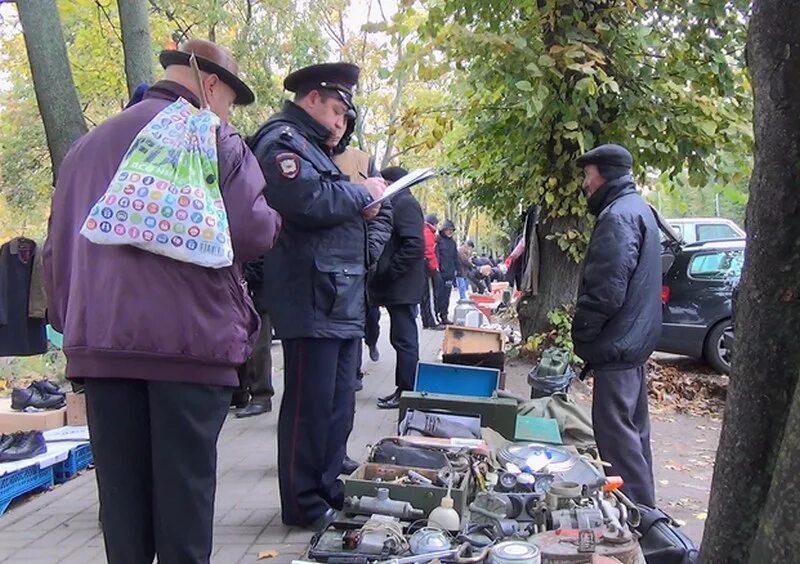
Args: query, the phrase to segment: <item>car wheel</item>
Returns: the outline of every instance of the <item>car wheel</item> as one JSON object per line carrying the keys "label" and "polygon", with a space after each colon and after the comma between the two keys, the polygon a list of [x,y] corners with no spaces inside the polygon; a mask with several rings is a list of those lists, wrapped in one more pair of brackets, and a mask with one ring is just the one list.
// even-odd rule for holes
{"label": "car wheel", "polygon": [[725,334],[734,332],[731,320],[726,320],[719,323],[712,328],[707,337],[704,349],[704,355],[705,359],[710,366],[719,373],[726,374],[730,373],[731,359],[732,352],[728,347],[725,341]]}

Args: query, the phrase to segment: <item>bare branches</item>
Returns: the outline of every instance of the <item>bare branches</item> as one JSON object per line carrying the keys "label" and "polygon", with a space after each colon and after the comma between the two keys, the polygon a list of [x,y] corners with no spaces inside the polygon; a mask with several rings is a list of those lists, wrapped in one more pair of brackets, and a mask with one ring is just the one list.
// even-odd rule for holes
{"label": "bare branches", "polygon": [[98,10],[98,24],[101,28],[103,27],[102,22],[100,18],[101,13],[113,31],[118,40],[122,43],[122,37],[118,28],[114,24],[106,6],[103,6],[100,0],[94,0]]}

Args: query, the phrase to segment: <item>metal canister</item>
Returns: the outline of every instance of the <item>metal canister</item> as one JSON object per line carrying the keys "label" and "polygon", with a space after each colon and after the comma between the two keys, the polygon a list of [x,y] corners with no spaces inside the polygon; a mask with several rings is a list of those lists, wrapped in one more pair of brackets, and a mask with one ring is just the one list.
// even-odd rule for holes
{"label": "metal canister", "polygon": [[540,550],[537,546],[523,541],[509,541],[500,543],[491,548],[488,560],[488,564],[541,564]]}

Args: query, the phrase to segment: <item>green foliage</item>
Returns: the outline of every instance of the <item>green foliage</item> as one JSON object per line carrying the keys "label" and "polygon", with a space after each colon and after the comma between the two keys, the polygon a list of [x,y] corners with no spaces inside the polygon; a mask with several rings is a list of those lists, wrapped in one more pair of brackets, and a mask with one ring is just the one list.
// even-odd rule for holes
{"label": "green foliage", "polygon": [[[562,251],[579,260],[586,245],[585,225],[576,220],[586,215],[585,201],[580,192],[580,173],[573,164],[578,154],[600,143],[615,142],[627,146],[635,156],[635,172],[642,180],[646,170],[655,170],[669,178],[686,169],[696,187],[714,179],[717,185],[730,186],[735,175],[741,174],[751,142],[749,88],[741,60],[748,3],[741,1],[723,3],[626,1],[552,0],[512,2],[489,0],[441,0],[431,4],[427,30],[432,41],[456,67],[455,96],[461,106],[453,136],[449,137],[448,155],[454,169],[469,181],[468,198],[500,217],[523,202],[542,204],[545,218],[576,218],[575,229],[552,234]],[[715,168],[716,155],[736,155],[741,165],[734,171]]]}
{"label": "green foliage", "polygon": [[549,331],[532,335],[527,340],[521,349],[528,355],[537,360],[546,349],[553,347],[563,349],[569,352],[571,365],[582,365],[583,361],[575,355],[571,334],[572,321],[574,313],[574,305],[566,305],[552,310],[546,315],[551,327]]}

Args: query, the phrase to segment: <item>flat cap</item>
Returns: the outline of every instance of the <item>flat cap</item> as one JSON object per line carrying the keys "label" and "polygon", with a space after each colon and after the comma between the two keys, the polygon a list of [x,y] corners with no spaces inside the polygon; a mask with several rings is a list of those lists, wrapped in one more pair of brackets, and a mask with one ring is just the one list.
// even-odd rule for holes
{"label": "flat cap", "polygon": [[577,161],[578,166],[583,167],[590,164],[617,167],[632,168],[633,160],[631,153],[621,145],[613,144],[603,144],[589,151],[578,158]]}
{"label": "flat cap", "polygon": [[359,79],[360,69],[356,64],[340,62],[338,63],[326,63],[308,66],[293,72],[284,79],[284,87],[287,91],[294,92],[315,89],[324,89],[336,91],[340,97],[351,109],[355,108],[352,99],[354,89]]}

